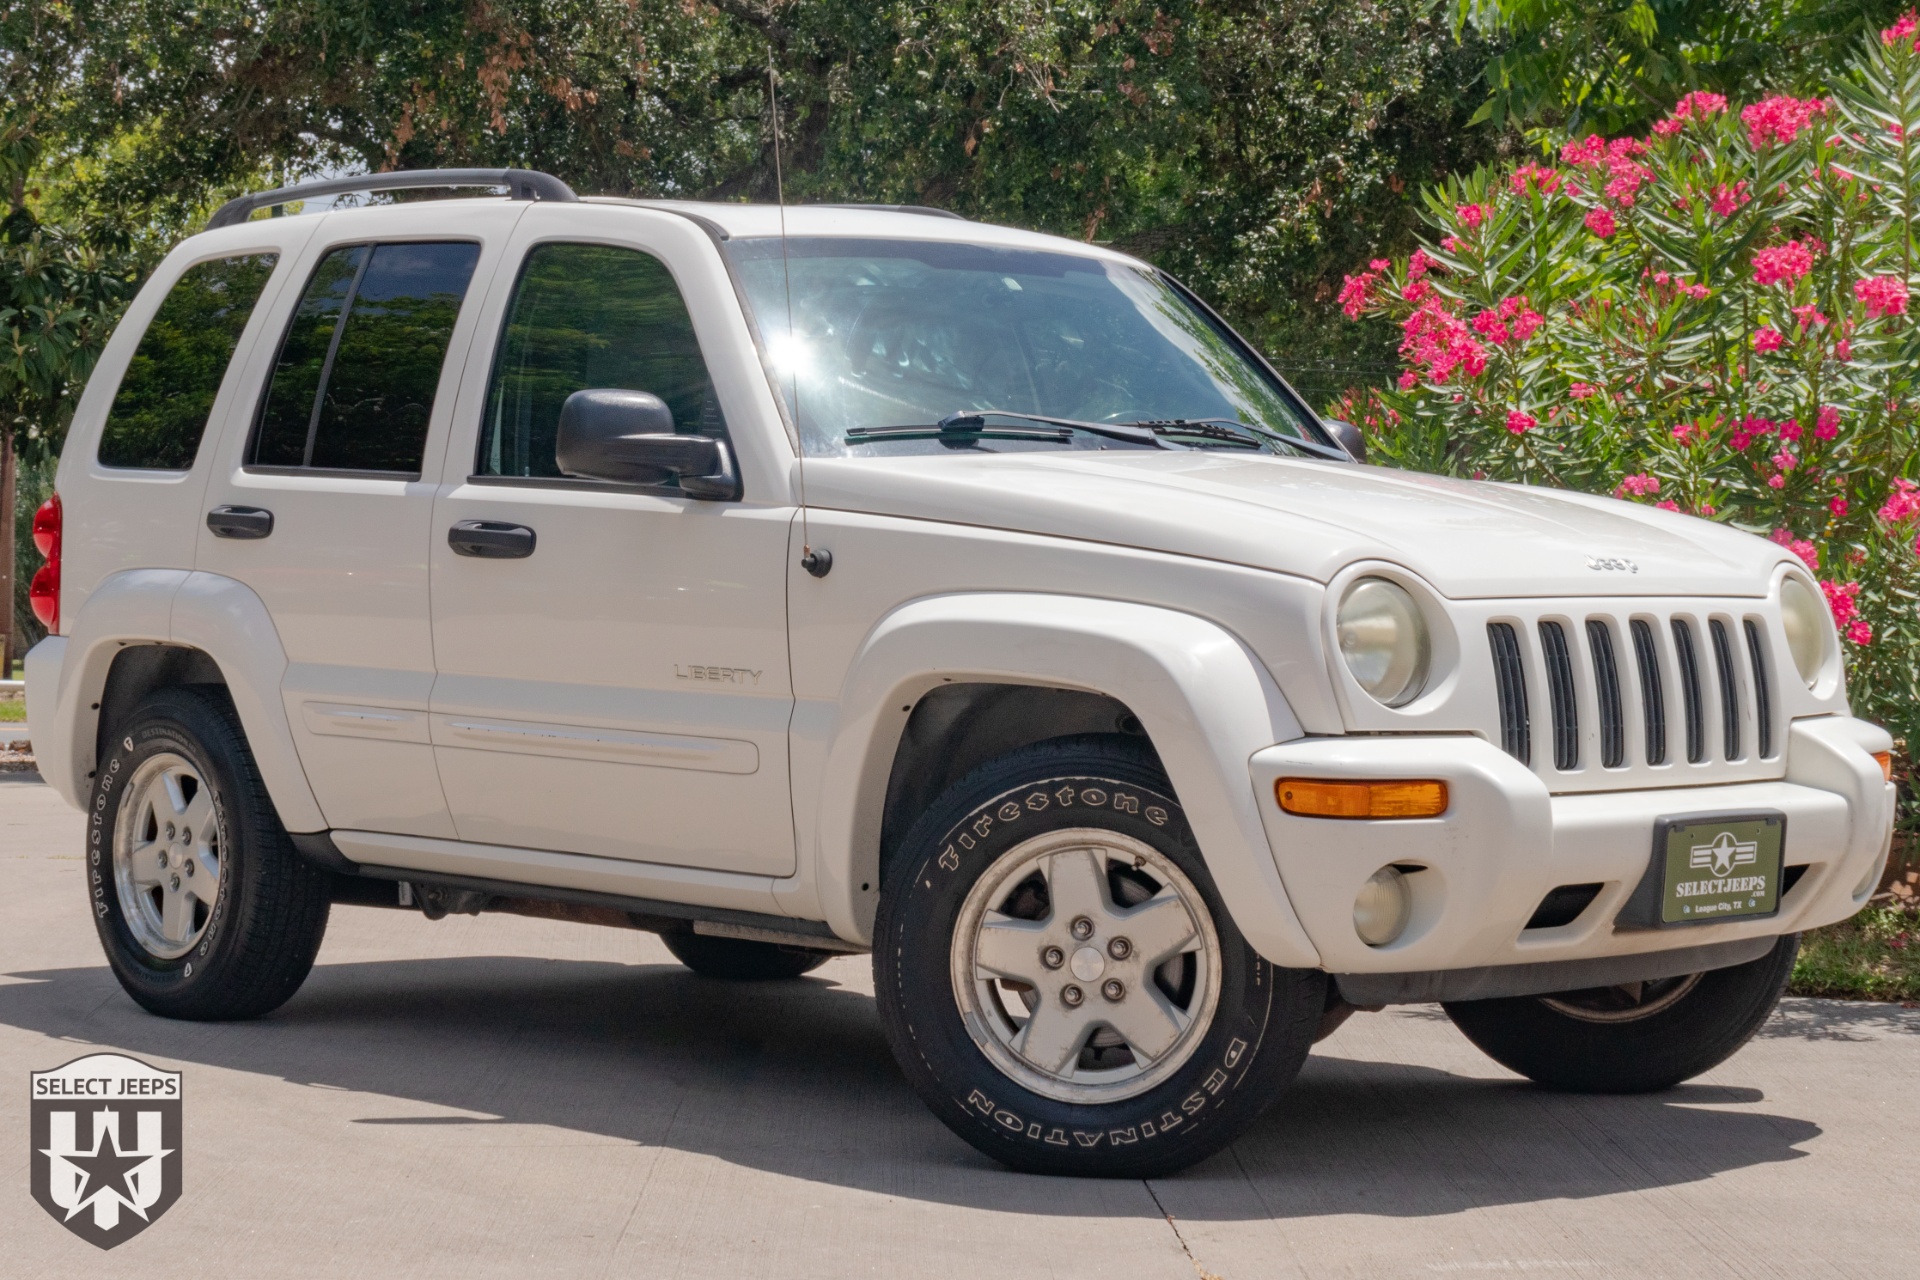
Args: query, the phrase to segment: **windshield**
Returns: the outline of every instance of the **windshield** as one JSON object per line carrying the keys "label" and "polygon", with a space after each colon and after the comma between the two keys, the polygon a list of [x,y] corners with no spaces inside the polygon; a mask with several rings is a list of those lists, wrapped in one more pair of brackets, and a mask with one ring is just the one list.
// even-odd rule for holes
{"label": "windshield", "polygon": [[[996,430],[884,434],[885,428],[933,428],[952,415],[993,411],[1091,423],[1226,421],[1292,439],[1320,440],[1303,407],[1233,336],[1164,279],[1140,268],[1080,255],[925,241],[800,237],[768,238],[733,240],[726,245],[807,456],[1154,446],[1083,431]],[[1216,430],[1217,441],[1198,440],[1197,447],[1262,447],[1259,433]]]}

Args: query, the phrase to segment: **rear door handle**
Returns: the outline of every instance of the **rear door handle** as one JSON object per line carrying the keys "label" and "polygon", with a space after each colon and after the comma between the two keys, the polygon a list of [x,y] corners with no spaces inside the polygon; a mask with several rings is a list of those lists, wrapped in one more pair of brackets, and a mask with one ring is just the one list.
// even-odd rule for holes
{"label": "rear door handle", "polygon": [[465,520],[455,524],[448,532],[448,543],[457,554],[481,558],[523,558],[533,555],[536,543],[535,531],[525,526],[503,522],[483,520]]}
{"label": "rear door handle", "polygon": [[249,540],[262,539],[270,535],[274,526],[274,517],[271,511],[250,506],[220,505],[209,511],[206,518],[207,527],[218,537]]}

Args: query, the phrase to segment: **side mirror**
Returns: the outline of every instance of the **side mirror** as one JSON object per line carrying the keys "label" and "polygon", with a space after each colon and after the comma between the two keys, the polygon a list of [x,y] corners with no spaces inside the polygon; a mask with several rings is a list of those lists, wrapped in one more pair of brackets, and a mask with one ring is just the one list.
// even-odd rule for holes
{"label": "side mirror", "polygon": [[1345,421],[1328,419],[1323,421],[1338,444],[1345,450],[1354,461],[1364,463],[1367,455],[1367,448],[1364,435],[1356,425]]}
{"label": "side mirror", "polygon": [[709,437],[675,433],[672,412],[660,398],[647,392],[619,389],[586,389],[571,394],[563,405],[557,428],[556,462],[563,475],[626,484],[661,485],[677,478],[681,491],[690,497],[708,500],[736,500],[743,492],[728,442]]}

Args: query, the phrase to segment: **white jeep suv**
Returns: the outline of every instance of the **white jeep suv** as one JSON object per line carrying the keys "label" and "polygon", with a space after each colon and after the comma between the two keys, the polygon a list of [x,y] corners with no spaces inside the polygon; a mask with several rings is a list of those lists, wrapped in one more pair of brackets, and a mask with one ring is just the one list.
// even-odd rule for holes
{"label": "white jeep suv", "polygon": [[[1138,1176],[1179,1169],[1233,1140],[1290,1081],[1314,1041],[1356,1008],[1434,1000],[1496,1060],[1546,1085],[1580,1090],[1657,1090],[1725,1060],[1765,1019],[1789,975],[1799,930],[1850,916],[1877,884],[1895,811],[1883,730],[1849,717],[1834,627],[1806,568],[1775,544],[1714,524],[1602,498],[1367,468],[1344,424],[1324,424],[1216,314],[1165,274],[1111,250],[910,208],[758,206],[580,198],[548,176],[513,170],[381,175],[242,197],[165,259],[127,313],[82,398],[47,508],[35,598],[53,633],[28,658],[28,692],[44,776],[88,816],[87,883],[106,956],[131,997],[165,1017],[240,1019],[280,1006],[310,971],[333,901],[447,912],[510,911],[652,930],[693,970],[728,979],[793,979],[835,953],[872,952],[878,1007],[902,1070],[945,1124],[1016,1169]],[[250,219],[252,211],[341,190],[489,184],[511,194]]]}

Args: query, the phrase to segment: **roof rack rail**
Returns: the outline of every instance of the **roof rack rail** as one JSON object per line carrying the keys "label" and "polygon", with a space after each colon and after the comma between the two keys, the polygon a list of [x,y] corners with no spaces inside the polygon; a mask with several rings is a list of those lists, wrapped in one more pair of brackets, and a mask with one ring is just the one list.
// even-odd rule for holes
{"label": "roof rack rail", "polygon": [[466,187],[507,187],[509,199],[576,202],[579,196],[566,184],[552,175],[532,170],[509,168],[501,169],[448,169],[410,170],[361,175],[296,184],[292,186],[239,196],[220,206],[204,229],[212,230],[245,222],[256,209],[336,194]]}
{"label": "roof rack rail", "polygon": [[905,213],[967,221],[964,216],[947,210],[926,206],[906,204],[854,203],[828,203],[814,206],[789,206],[796,208],[806,207],[857,210],[872,210]]}

